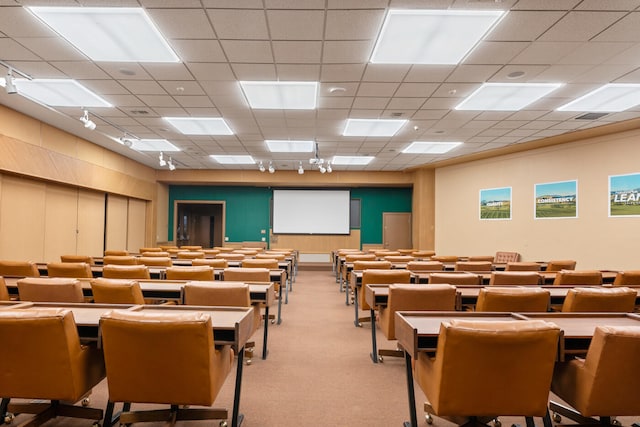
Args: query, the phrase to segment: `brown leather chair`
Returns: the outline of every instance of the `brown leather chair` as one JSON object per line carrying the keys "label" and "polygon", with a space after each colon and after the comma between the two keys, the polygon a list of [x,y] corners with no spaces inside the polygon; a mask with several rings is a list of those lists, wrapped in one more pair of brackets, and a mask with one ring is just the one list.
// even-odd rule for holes
{"label": "brown leather chair", "polygon": [[505,271],[541,271],[541,264],[534,262],[507,262],[506,264]]}
{"label": "brown leather chair", "polygon": [[436,252],[432,250],[418,250],[411,253],[412,256],[418,259],[425,259],[430,258],[436,254]]}
{"label": "brown leather chair", "polygon": [[221,252],[217,254],[216,253],[215,258],[224,259],[228,261],[239,261],[245,259],[246,256],[244,254],[229,252]]}
{"label": "brown leather chair", "polygon": [[547,263],[546,271],[550,271],[571,270],[575,270],[576,264],[576,260],[552,260]]}
{"label": "brown leather chair", "polygon": [[61,262],[84,262],[90,265],[94,265],[95,264],[94,260],[92,256],[84,255],[73,255],[69,254],[71,255],[61,255],[60,258]]}
{"label": "brown leather chair", "polygon": [[616,276],[613,283],[613,286],[640,286],[640,270],[629,270],[625,271],[621,271],[617,272]]}
{"label": "brown leather chair", "polygon": [[156,257],[167,258],[171,258],[171,254],[169,252],[163,251],[153,251],[149,252],[143,252],[141,253],[141,257]]}
{"label": "brown leather chair", "polygon": [[126,250],[105,250],[104,252],[104,256],[128,256],[129,254],[130,253]]}
{"label": "brown leather chair", "polygon": [[81,303],[85,302],[81,284],[79,280],[71,278],[43,278],[24,278],[17,281],[18,294],[21,301],[44,302],[60,302]]}
{"label": "brown leather chair", "polygon": [[212,258],[206,258],[202,259],[192,259],[192,266],[197,266],[204,265],[219,269],[221,268],[223,269],[228,267],[228,262],[226,259],[218,258],[210,259]]}
{"label": "brown leather chair", "polygon": [[230,267],[223,270],[222,277],[224,281],[254,282],[270,282],[270,270],[266,268],[248,268],[234,267]]}
{"label": "brown leather chair", "polygon": [[128,255],[107,255],[103,257],[103,265],[136,265],[137,261],[136,257]]}
{"label": "brown leather chair", "polygon": [[637,386],[640,382],[640,372],[637,368],[637,362],[640,358],[640,327],[630,327],[597,326],[590,344],[585,358],[576,358],[556,364],[551,387],[551,391],[570,406],[568,407],[553,401],[550,402],[550,410],[559,415],[565,416],[576,421],[580,424],[611,425],[611,416],[640,416],[640,400],[637,393]]}
{"label": "brown leather chair", "polygon": [[111,425],[111,416],[115,402],[162,404],[168,404],[172,406],[169,410],[141,411],[130,411],[128,407],[120,414],[120,424],[150,421],[193,419],[227,419],[227,410],[210,408],[187,409],[178,407],[184,405],[199,405],[208,407],[212,405],[233,366],[234,353],[229,345],[216,346],[213,338],[211,317],[202,313],[154,313],[114,310],[102,316],[100,323],[108,383],[109,401],[105,415],[105,425]]}
{"label": "brown leather chair", "polygon": [[174,245],[159,245],[158,247],[163,251],[175,250],[179,250],[179,247]]}
{"label": "brown leather chair", "polygon": [[634,312],[637,291],[626,287],[618,287],[604,288],[600,287],[594,288],[578,288],[569,289],[562,306],[562,312]]}
{"label": "brown leather chair", "polygon": [[496,285],[519,286],[540,285],[542,278],[537,272],[529,271],[496,271],[491,274],[489,285]]}
{"label": "brown leather chair", "polygon": [[8,301],[11,299],[6,286],[6,281],[5,283],[4,277],[0,276],[0,301]]}
{"label": "brown leather chair", "polygon": [[181,251],[176,254],[177,259],[190,259],[205,258],[205,253],[201,251]]}
{"label": "brown leather chair", "polygon": [[[478,421],[483,422],[502,415],[531,417],[546,416],[550,384],[557,353],[560,330],[555,324],[539,320],[511,321],[487,321],[453,320],[441,324],[436,353],[433,359],[428,353],[420,353],[415,363],[415,379],[426,395],[425,409],[429,421],[432,414],[445,418],[454,418],[456,423],[463,417]],[[533,425],[533,419],[528,420],[527,425]],[[491,387],[491,392],[487,392],[487,387]],[[518,363],[504,363],[509,361]]]}
{"label": "brown leather chair", "polygon": [[217,246],[212,249],[220,251],[218,252],[220,253],[231,252],[235,249],[231,247],[221,246],[222,247]]}
{"label": "brown leather chair", "polygon": [[353,271],[362,271],[367,270],[380,269],[387,270],[392,268],[392,264],[390,261],[382,260],[358,260],[353,263]]}
{"label": "brown leather chair", "polygon": [[482,276],[468,272],[461,272],[447,273],[443,272],[441,273],[436,272],[429,274],[428,284],[451,284],[456,286],[459,285],[480,285],[482,280]]}
{"label": "brown leather chair", "polygon": [[518,262],[520,258],[520,254],[518,252],[506,251],[497,251],[494,257],[494,258],[493,262],[502,264],[512,262]]}
{"label": "brown leather chair", "polygon": [[488,261],[457,261],[454,267],[454,271],[461,271],[482,272],[487,272],[492,271],[492,263]]}
{"label": "brown leather chair", "polygon": [[241,267],[246,268],[258,268],[279,269],[279,263],[277,259],[273,258],[255,258],[253,259],[245,259],[241,261]]}
{"label": "brown leather chair", "polygon": [[201,251],[203,247],[200,245],[182,245],[184,246],[180,246],[180,249],[184,251]]}
{"label": "brown leather chair", "polygon": [[556,273],[553,284],[556,285],[583,286],[595,286],[602,285],[602,273],[597,270],[583,270],[579,271],[571,270],[561,270]]}
{"label": "brown leather chair", "polygon": [[150,279],[150,275],[148,267],[144,265],[113,265],[109,264],[104,266],[102,276],[106,278],[133,279]]}
{"label": "brown leather chair", "polygon": [[454,263],[459,261],[459,257],[458,256],[448,255],[435,255],[430,257],[430,259],[434,261],[439,261],[445,263]]}
{"label": "brown leather chair", "polygon": [[412,261],[408,262],[406,268],[413,272],[436,271],[444,271],[444,263],[437,261]]}
{"label": "brown leather chair", "polygon": [[259,253],[258,250],[252,249],[237,249],[232,252],[233,253],[239,253],[243,254],[247,257],[249,257],[257,255]]}
{"label": "brown leather chair", "polygon": [[[345,263],[354,263],[357,261],[376,261],[376,256],[372,253],[349,253],[345,255]],[[349,270],[348,272],[346,266],[343,265],[343,268],[341,274],[343,282],[348,284],[350,279]]]}
{"label": "brown leather chair", "polygon": [[119,279],[97,278],[90,282],[92,291],[93,299],[95,303],[112,304],[145,304],[144,297],[138,282],[134,280],[126,279]]}
{"label": "brown leather chair", "polygon": [[487,262],[494,263],[494,256],[490,256],[486,255],[488,256],[470,256],[468,257],[468,261],[474,262],[475,261],[482,261]]}
{"label": "brown leather chair", "polygon": [[142,254],[146,252],[164,252],[162,248],[158,247],[143,247],[139,249],[139,253]]}
{"label": "brown leather chair", "polygon": [[383,260],[391,262],[393,264],[397,264],[408,263],[416,259],[413,256],[409,255],[384,255]]}
{"label": "brown leather chair", "polygon": [[10,276],[33,277],[39,277],[40,275],[39,271],[35,262],[29,261],[0,260],[0,276]]}
{"label": "brown leather chair", "polygon": [[550,306],[550,290],[536,287],[485,287],[480,289],[475,309],[479,312],[545,312],[549,310]]}
{"label": "brown leather chair", "polygon": [[[0,335],[7,344],[0,347],[0,362],[3,378],[0,382],[0,394],[3,398],[0,407],[0,414],[3,420],[12,420],[12,413],[32,413],[39,414],[19,425],[39,425],[58,416],[101,420],[104,412],[100,409],[72,405],[87,396],[91,391],[105,376],[105,369],[101,351],[94,346],[81,345],[73,315],[70,310],[41,308],[36,310],[30,309],[3,310],[0,314]],[[34,402],[11,404],[10,399],[38,400]],[[51,403],[43,403],[44,399]]]}
{"label": "brown leather chair", "polygon": [[204,265],[202,266],[177,266],[166,268],[165,275],[167,280],[182,280],[205,281],[211,281],[215,280],[214,268],[209,266]]}
{"label": "brown leather chair", "polygon": [[[390,284],[388,298],[386,307],[380,307],[379,312],[379,320],[378,324],[383,333],[388,340],[395,340],[395,312],[400,311],[452,311],[456,310],[457,302],[457,292],[455,287],[447,284],[437,285],[395,284]],[[401,350],[388,350],[380,349],[377,356],[379,361],[383,361],[383,356],[403,357],[405,353]]]}
{"label": "brown leather chair", "polygon": [[156,256],[142,256],[135,259],[138,265],[152,266],[157,267],[169,267],[173,266],[172,258],[168,257]]}
{"label": "brown leather chair", "polygon": [[259,253],[255,255],[256,260],[257,259],[275,259],[279,261],[284,261],[286,258],[287,254],[283,253],[270,252],[266,252],[264,253]]}
{"label": "brown leather chair", "polygon": [[[408,284],[411,280],[411,274],[408,270],[402,269],[384,269],[368,268],[363,270],[360,290],[357,296],[360,310],[371,310],[370,305],[366,302],[365,295],[365,287],[369,284]],[[361,326],[362,322],[372,321],[369,315],[364,317],[359,317],[357,326]]]}
{"label": "brown leather chair", "polygon": [[91,266],[84,262],[78,262],[74,263],[70,262],[64,262],[54,263],[52,262],[47,264],[47,277],[54,277],[77,278],[92,278],[93,276]]}

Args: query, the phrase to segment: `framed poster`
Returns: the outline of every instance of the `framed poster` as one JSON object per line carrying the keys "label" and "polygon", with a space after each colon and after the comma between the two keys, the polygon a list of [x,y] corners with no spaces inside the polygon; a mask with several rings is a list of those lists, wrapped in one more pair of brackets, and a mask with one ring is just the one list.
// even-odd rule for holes
{"label": "framed poster", "polygon": [[501,219],[511,219],[511,187],[502,187],[504,188],[482,189],[480,191],[480,220]]}
{"label": "framed poster", "polygon": [[577,180],[571,181],[567,181],[535,184],[535,219],[541,219],[564,218],[577,218]]}
{"label": "framed poster", "polygon": [[633,174],[609,176],[609,217],[621,217],[640,216],[640,172]]}

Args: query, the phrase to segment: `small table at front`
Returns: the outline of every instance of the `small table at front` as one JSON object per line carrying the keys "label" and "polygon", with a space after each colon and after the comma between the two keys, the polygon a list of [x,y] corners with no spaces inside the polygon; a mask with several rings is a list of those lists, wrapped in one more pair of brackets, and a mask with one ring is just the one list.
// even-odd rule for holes
{"label": "small table at front", "polygon": [[103,314],[114,309],[124,309],[138,311],[159,311],[167,313],[173,311],[182,312],[196,312],[209,314],[212,322],[214,341],[217,344],[231,345],[237,355],[236,379],[235,384],[232,417],[232,426],[237,427],[242,421],[242,417],[239,413],[239,407],[243,366],[244,346],[250,337],[253,323],[253,309],[249,308],[233,307],[189,306],[157,306],[97,304],[47,303],[32,303],[31,307],[18,307],[31,309],[46,308],[59,308],[68,309],[73,312],[80,338],[99,341],[100,337],[99,321]]}

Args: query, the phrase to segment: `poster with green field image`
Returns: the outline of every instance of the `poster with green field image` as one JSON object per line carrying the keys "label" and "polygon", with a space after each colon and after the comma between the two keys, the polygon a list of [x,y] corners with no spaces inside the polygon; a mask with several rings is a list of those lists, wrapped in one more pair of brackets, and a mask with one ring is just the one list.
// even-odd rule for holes
{"label": "poster with green field image", "polygon": [[502,187],[504,188],[482,189],[480,191],[480,220],[503,219],[511,219],[511,187]]}
{"label": "poster with green field image", "polygon": [[577,181],[567,181],[535,184],[535,219],[541,219],[564,218],[576,218],[578,214],[577,207]]}
{"label": "poster with green field image", "polygon": [[640,216],[640,173],[633,174],[609,176],[609,217]]}

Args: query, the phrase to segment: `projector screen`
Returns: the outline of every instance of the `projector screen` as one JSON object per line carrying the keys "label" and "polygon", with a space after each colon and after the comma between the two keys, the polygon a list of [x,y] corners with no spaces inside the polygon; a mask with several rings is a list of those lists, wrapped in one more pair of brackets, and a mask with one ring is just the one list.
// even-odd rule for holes
{"label": "projector screen", "polygon": [[350,234],[350,192],[346,190],[282,190],[274,189],[273,194],[273,207],[272,226],[274,234]]}

